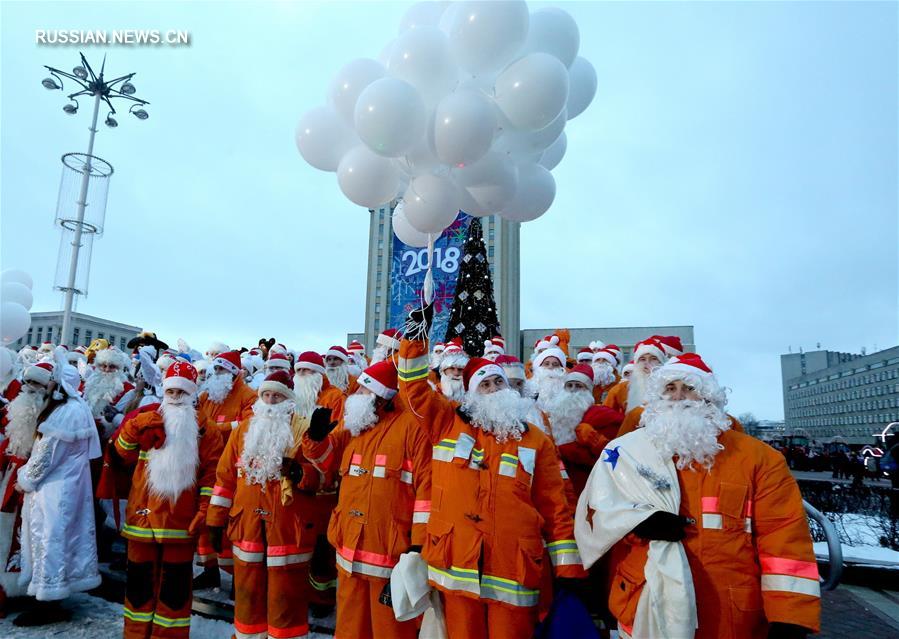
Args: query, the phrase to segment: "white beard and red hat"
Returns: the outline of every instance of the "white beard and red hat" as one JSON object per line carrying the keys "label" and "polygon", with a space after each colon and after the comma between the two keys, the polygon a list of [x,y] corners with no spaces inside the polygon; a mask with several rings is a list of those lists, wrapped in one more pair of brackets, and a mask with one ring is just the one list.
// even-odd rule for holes
{"label": "white beard and red hat", "polygon": [[[247,485],[258,484],[264,490],[268,481],[281,479],[281,469],[283,458],[296,443],[296,435],[293,429],[292,422],[296,407],[293,380],[286,370],[276,370],[267,376],[258,389],[259,400],[253,405],[253,415],[244,437],[240,463]],[[285,401],[275,404],[267,404],[261,398],[265,391],[273,391],[285,397]]]}
{"label": "white beard and red hat", "polygon": [[[564,384],[565,367],[566,359],[564,352],[557,346],[550,346],[540,351],[533,361],[532,377],[526,384],[527,394],[536,398],[539,408],[545,411],[545,406],[561,391]],[[545,368],[541,365],[551,357],[557,359],[560,363],[560,367],[555,369]]]}
{"label": "white beard and red hat", "polygon": [[484,380],[493,376],[498,376],[508,383],[508,379],[502,366],[485,358],[472,358],[466,366],[463,375],[466,393],[460,408],[472,425],[493,436],[500,443],[512,440],[520,441],[527,427],[525,421],[533,403],[520,396],[518,392],[510,388],[505,388],[489,393],[478,393],[478,385]]}
{"label": "white beard and red hat", "polygon": [[358,391],[347,398],[344,405],[343,420],[343,427],[355,437],[375,426],[378,421],[376,399],[380,398],[391,402],[398,392],[398,376],[396,366],[390,361],[383,361],[372,364],[357,379],[359,385],[369,390],[371,394],[363,393]]}
{"label": "white beard and red hat", "polygon": [[576,440],[575,432],[577,427],[583,420],[584,415],[590,407],[594,405],[593,390],[593,372],[591,367],[585,364],[579,364],[564,375],[563,384],[569,381],[578,381],[586,386],[587,390],[569,391],[564,389],[547,402],[544,410],[548,416],[554,442],[558,447]]}
{"label": "white beard and red hat", "polygon": [[584,364],[590,365],[592,362],[594,351],[587,347],[584,347],[579,350],[576,356],[576,362],[579,364],[583,363]]}
{"label": "white beard and red hat", "polygon": [[212,368],[221,367],[225,372],[217,373],[213,372],[207,375],[204,388],[208,398],[215,404],[221,404],[229,395],[236,379],[241,373],[240,353],[236,351],[229,351],[218,354],[210,363]]}
{"label": "white beard and red hat", "polygon": [[401,331],[397,329],[389,328],[380,333],[376,339],[376,345],[372,357],[372,363],[375,363],[386,360],[390,354],[399,350],[403,335]]}
{"label": "white beard and red hat", "polygon": [[456,378],[451,376],[446,373],[446,369],[453,368],[464,369],[468,363],[469,359],[460,348],[456,346],[452,346],[444,352],[439,368],[440,376],[440,391],[449,399],[456,402],[460,402],[463,400],[465,393],[464,381],[463,377]]}
{"label": "white beard and red hat", "polygon": [[497,336],[484,342],[484,358],[489,360],[494,361],[500,356],[505,354],[505,348],[506,344],[504,338]]}
{"label": "white beard and red hat", "polygon": [[652,337],[635,344],[633,358],[635,365],[628,380],[627,410],[629,411],[644,405],[648,398],[647,390],[650,373],[645,372],[642,365],[637,363],[638,359],[643,355],[647,354],[655,356],[660,364],[664,364],[667,358],[661,344]]}
{"label": "white beard and red hat", "polygon": [[680,337],[674,336],[666,336],[654,335],[649,339],[654,339],[662,348],[667,358],[668,357],[675,357],[684,353],[684,349]]}
{"label": "white beard and red hat", "polygon": [[336,357],[342,361],[338,366],[326,366],[325,372],[330,383],[345,393],[348,388],[350,383],[348,365],[350,359],[348,351],[339,345],[336,345],[329,348],[324,357]]}
{"label": "white beard and red hat", "polygon": [[307,351],[298,355],[294,367],[294,371],[309,370],[313,373],[302,375],[297,373],[293,377],[293,383],[297,413],[302,416],[310,417],[317,405],[320,393],[325,386],[326,370],[323,357],[315,351]]}
{"label": "white beard and red hat", "polygon": [[592,356],[591,365],[594,375],[594,385],[605,387],[612,383],[615,378],[615,371],[617,367],[617,358],[612,351],[605,349],[600,349]]}
{"label": "white beard and red hat", "polygon": [[[90,408],[94,417],[99,419],[102,415],[104,408],[117,401],[126,389],[126,385],[131,386],[127,381],[126,369],[129,365],[128,357],[122,352],[110,347],[96,352],[94,360],[94,370],[88,377],[84,384],[83,397]],[[116,370],[108,373],[98,369],[101,364],[115,366]]]}
{"label": "white beard and red hat", "polygon": [[40,360],[40,355],[35,347],[26,346],[19,350],[17,355],[22,368],[29,365],[35,364]]}
{"label": "white beard and red hat", "polygon": [[433,370],[439,370],[440,362],[446,346],[444,343],[441,342],[434,345],[433,349],[429,357],[430,368]]}
{"label": "white beard and red hat", "polygon": [[367,366],[368,364],[365,358],[365,349],[363,345],[356,340],[352,340],[347,348],[351,361],[348,367],[349,372],[357,378]]}
{"label": "white beard and red hat", "polygon": [[[52,378],[53,366],[50,362],[41,362],[34,365],[28,366],[23,373],[23,384],[15,399],[8,405],[6,415],[8,422],[5,428],[5,433],[8,441],[5,448],[5,454],[23,459],[29,457],[35,438],[38,418],[42,410],[46,407],[48,399],[47,388]],[[29,382],[33,382],[43,387],[42,391],[34,388]]]}
{"label": "white beard and red hat", "polygon": [[[641,416],[640,426],[663,456],[675,458],[675,465],[682,470],[688,468],[712,468],[715,456],[724,448],[718,441],[718,436],[731,427],[730,419],[723,409],[727,402],[725,389],[720,386],[712,371],[696,353],[686,353],[669,360],[651,374],[647,390],[647,404]],[[697,400],[670,400],[665,395],[665,387],[673,381],[680,381],[692,387],[701,399]]]}
{"label": "white beard and red hat", "polygon": [[186,393],[177,400],[164,394],[158,411],[162,415],[165,432],[165,440],[162,447],[148,451],[148,484],[151,494],[167,498],[174,504],[182,492],[196,485],[196,475],[199,464],[199,428],[194,402],[198,389],[197,381],[198,375],[194,366],[188,362],[176,361],[167,368],[163,382],[163,390],[177,389]]}

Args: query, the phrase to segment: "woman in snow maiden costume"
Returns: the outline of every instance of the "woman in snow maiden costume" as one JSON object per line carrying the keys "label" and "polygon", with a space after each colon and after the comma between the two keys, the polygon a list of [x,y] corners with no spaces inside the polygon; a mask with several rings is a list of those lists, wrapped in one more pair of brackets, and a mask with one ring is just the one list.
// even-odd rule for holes
{"label": "woman in snow maiden costume", "polygon": [[38,436],[28,461],[19,471],[16,486],[26,494],[23,509],[22,572],[20,583],[28,583],[27,593],[39,600],[36,607],[18,616],[13,623],[22,626],[47,624],[65,619],[68,615],[57,603],[73,593],[92,589],[100,585],[101,579],[98,571],[90,460],[100,457],[100,442],[91,410],[78,393],[80,376],[77,370],[66,362],[65,348],[56,349],[51,400],[38,418]]}

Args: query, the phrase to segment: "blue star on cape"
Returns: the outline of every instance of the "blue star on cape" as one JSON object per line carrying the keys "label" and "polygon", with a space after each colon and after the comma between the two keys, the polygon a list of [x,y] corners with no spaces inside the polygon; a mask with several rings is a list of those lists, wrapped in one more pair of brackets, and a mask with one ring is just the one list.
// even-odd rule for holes
{"label": "blue star on cape", "polygon": [[619,452],[620,445],[610,449],[606,449],[603,451],[606,455],[606,457],[603,461],[611,464],[612,469],[614,470],[618,461],[619,457]]}

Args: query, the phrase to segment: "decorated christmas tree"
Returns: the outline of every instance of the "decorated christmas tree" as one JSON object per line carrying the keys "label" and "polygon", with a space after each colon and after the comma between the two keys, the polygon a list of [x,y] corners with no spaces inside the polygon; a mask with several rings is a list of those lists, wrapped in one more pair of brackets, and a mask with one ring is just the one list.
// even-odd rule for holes
{"label": "decorated christmas tree", "polygon": [[501,333],[494,299],[492,278],[487,257],[487,250],[483,240],[482,227],[479,219],[472,217],[469,223],[450,316],[445,337],[446,341],[458,336],[462,339],[464,351],[471,356],[482,356],[484,348],[484,342]]}

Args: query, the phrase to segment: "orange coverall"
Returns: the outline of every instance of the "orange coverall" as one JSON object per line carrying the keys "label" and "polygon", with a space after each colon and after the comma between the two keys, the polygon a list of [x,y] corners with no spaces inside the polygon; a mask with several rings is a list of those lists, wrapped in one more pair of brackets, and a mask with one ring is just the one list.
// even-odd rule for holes
{"label": "orange coverall", "polygon": [[[695,519],[697,523],[688,527],[683,543],[693,576],[699,627],[695,639],[765,639],[768,623],[775,621],[800,625],[817,632],[820,626],[820,599],[817,564],[799,489],[781,454],[755,438],[730,430],[721,434],[718,441],[725,447],[715,458],[710,472],[703,468],[678,470],[681,493],[680,515]],[[645,582],[644,569],[649,543],[631,533],[612,549],[615,569],[608,606],[625,631],[630,634],[640,593]]]}
{"label": "orange coverall", "polygon": [[627,414],[628,380],[622,379],[609,390],[603,402],[604,406],[611,408],[623,414]]}
{"label": "orange coverall", "polygon": [[141,450],[138,441],[146,428],[164,428],[163,416],[155,410],[141,413],[125,422],[114,444],[116,452],[125,465],[135,465],[122,535],[128,540],[127,581],[124,606],[124,638],[129,639],[189,637],[192,596],[192,561],[196,536],[203,527],[215,477],[215,468],[222,449],[219,433],[201,427],[199,431],[197,480],[194,486],[183,491],[173,503],[168,497],[151,493],[148,466],[149,451]]}
{"label": "orange coverall", "polygon": [[339,470],[341,481],[338,501],[330,520],[327,539],[336,550],[338,573],[336,639],[407,638],[413,639],[418,635],[415,621],[397,622],[391,607],[379,603],[378,599],[401,555],[413,545],[423,546],[430,512],[431,472],[430,448],[426,436],[409,414],[395,408],[391,410],[379,409],[377,424],[355,437],[341,425],[320,443],[303,436],[303,451],[307,458],[326,474]]}
{"label": "orange coverall", "polygon": [[543,569],[544,543],[558,577],[586,577],[573,535],[573,512],[566,499],[559,458],[553,443],[539,428],[528,424],[520,440],[500,441],[469,423],[442,394],[432,390],[428,383],[428,353],[423,342],[402,340],[398,369],[401,398],[429,435],[432,445],[432,483],[431,516],[423,555],[429,567],[429,581],[442,592],[446,609],[447,630],[450,637],[523,637],[533,635]]}

